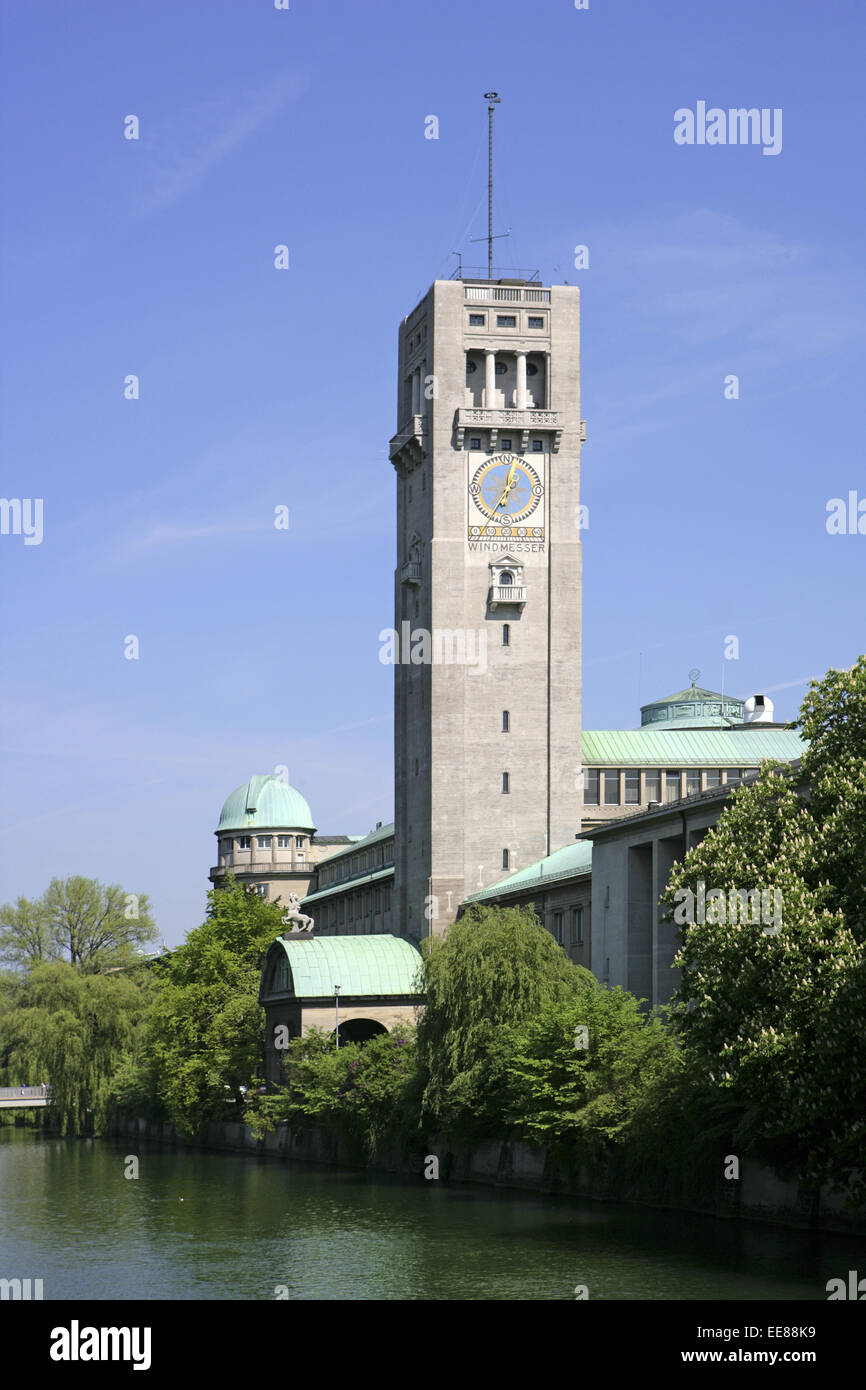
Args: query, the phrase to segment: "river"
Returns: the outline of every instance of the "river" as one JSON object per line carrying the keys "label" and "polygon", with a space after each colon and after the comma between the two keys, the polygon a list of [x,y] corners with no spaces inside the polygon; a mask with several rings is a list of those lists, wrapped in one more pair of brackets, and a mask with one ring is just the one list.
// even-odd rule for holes
{"label": "river", "polygon": [[[177,1299],[574,1300],[576,1286],[585,1285],[590,1299],[667,1300],[826,1300],[826,1281],[864,1263],[863,1240],[645,1208],[344,1170],[316,1169],[273,1159],[140,1145],[128,1141],[51,1139],[35,1129],[0,1127],[0,1278],[42,1278],[44,1299]],[[124,1177],[131,1148],[139,1159],[139,1178]]]}

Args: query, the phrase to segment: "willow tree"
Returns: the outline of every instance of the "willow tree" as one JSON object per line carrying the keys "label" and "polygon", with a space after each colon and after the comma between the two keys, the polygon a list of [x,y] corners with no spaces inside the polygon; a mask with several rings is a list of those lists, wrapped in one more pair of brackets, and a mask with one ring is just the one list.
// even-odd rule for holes
{"label": "willow tree", "polygon": [[428,1122],[470,1132],[497,1126],[497,1087],[491,1071],[498,1031],[537,1014],[545,1004],[568,996],[584,973],[571,963],[531,910],[473,905],[449,930],[446,937],[425,948],[421,986],[427,1000],[418,1030],[418,1051],[424,1085],[423,1106]]}
{"label": "willow tree", "polygon": [[15,1083],[51,1086],[51,1120],[63,1133],[98,1133],[104,1128],[111,1108],[113,1080],[118,1070],[136,1048],[147,1007],[147,982],[138,983],[122,971],[106,975],[86,974],[61,961],[35,965],[17,989],[13,1006],[0,1015],[0,1050],[6,1061],[7,1072]]}

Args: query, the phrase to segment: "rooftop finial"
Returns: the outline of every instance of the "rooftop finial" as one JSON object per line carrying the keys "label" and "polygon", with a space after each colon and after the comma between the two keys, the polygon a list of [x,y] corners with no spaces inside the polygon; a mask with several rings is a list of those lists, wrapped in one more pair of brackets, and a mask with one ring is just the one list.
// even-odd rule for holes
{"label": "rooftop finial", "polygon": [[690,669],[689,676],[693,688],[695,687],[697,682],[701,675],[701,670],[695,667]]}

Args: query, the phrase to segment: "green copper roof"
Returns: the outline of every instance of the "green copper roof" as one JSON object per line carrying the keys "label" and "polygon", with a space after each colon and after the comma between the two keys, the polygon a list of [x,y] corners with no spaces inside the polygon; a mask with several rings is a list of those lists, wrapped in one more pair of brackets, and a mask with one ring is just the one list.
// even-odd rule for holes
{"label": "green copper roof", "polygon": [[278,938],[276,944],[282,947],[288,959],[295,997],[320,998],[334,995],[334,985],[339,985],[341,997],[417,994],[416,977],[421,961],[420,953],[410,941],[387,934],[288,939]]}
{"label": "green copper roof", "polygon": [[[641,707],[641,726],[684,727],[700,727],[709,722],[723,726],[727,723],[742,723],[744,716],[744,701],[693,684],[688,688],[650,702]],[[696,670],[691,674],[696,676],[700,673]]]}
{"label": "green copper roof", "polygon": [[692,766],[723,767],[757,767],[763,759],[771,758],[788,762],[802,756],[808,747],[795,730],[691,730],[664,730],[646,729],[618,731],[583,730],[581,743],[583,767],[593,767],[603,765],[672,768]]}
{"label": "green copper roof", "polygon": [[344,847],[328,857],[321,863],[333,864],[342,856],[350,855],[393,836],[395,831],[395,822],[389,822],[363,836],[350,836],[351,844]]}
{"label": "green copper roof", "polygon": [[524,891],[530,888],[545,887],[556,881],[585,874],[591,872],[592,849],[590,841],[577,841],[540,860],[533,863],[487,888],[464,899],[466,903],[481,902],[502,896],[512,892]]}
{"label": "green copper roof", "polygon": [[305,830],[313,834],[315,827],[311,811],[304,797],[295,789],[274,774],[255,776],[231,793],[223,806],[217,831],[248,829],[246,828]]}
{"label": "green copper roof", "polygon": [[353,889],[381,881],[385,879],[394,879],[395,873],[394,864],[384,868],[341,881],[324,889],[319,890],[304,897],[301,902],[301,908],[340,895],[349,889]]}

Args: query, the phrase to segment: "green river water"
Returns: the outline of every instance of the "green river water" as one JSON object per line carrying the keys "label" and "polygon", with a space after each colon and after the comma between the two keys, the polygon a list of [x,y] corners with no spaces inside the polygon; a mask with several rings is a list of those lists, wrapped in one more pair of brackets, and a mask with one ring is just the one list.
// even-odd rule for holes
{"label": "green river water", "polygon": [[[146,1146],[127,1141],[50,1139],[33,1129],[2,1127],[0,1131],[0,1278],[42,1278],[45,1299],[275,1299],[424,1299],[569,1300],[585,1284],[591,1299],[826,1300],[826,1280],[866,1266],[864,1240],[636,1207],[351,1171],[320,1170],[267,1158]],[[134,1149],[140,1160],[139,1179],[124,1178],[124,1156]]]}

